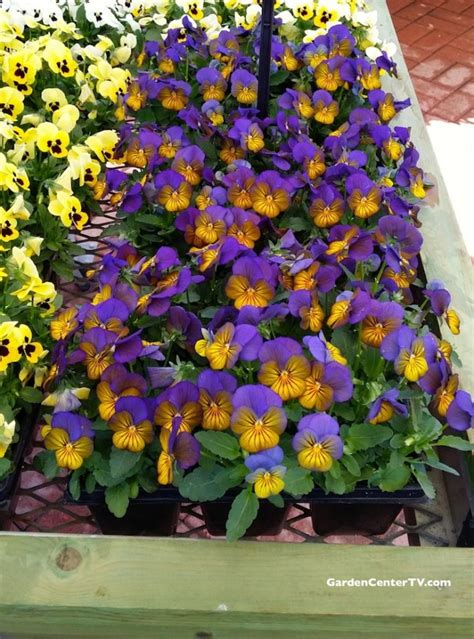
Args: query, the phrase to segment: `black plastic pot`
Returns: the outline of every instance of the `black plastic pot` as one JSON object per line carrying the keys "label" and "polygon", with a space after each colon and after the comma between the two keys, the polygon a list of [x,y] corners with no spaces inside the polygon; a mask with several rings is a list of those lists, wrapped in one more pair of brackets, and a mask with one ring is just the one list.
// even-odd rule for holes
{"label": "black plastic pot", "polygon": [[384,534],[394,522],[403,507],[425,502],[427,499],[422,489],[416,485],[409,485],[398,491],[387,493],[383,492],[376,488],[359,487],[354,492],[344,495],[325,495],[322,491],[316,490],[306,496],[302,500],[310,503],[311,517],[314,530],[318,535],[343,534],[376,535]]}
{"label": "black plastic pot", "polygon": [[149,536],[169,536],[174,534],[178,521],[182,499],[177,490],[173,488],[162,488],[153,493],[140,493],[137,498],[131,500],[126,513],[122,518],[115,517],[109,510],[105,502],[105,489],[100,487],[90,494],[83,492],[78,500],[74,500],[68,492],[65,497],[67,502],[87,506],[90,510],[103,534],[110,535]]}
{"label": "black plastic pot", "polygon": [[[290,505],[280,508],[275,506],[267,501],[261,501],[259,505],[259,510],[256,518],[243,537],[272,536],[280,534],[285,523]],[[200,505],[208,532],[214,536],[226,536],[226,524],[233,499],[235,495],[229,495],[215,502],[207,502]]]}
{"label": "black plastic pot", "polygon": [[31,415],[22,410],[15,419],[20,426],[19,431],[19,440],[13,445],[11,458],[12,464],[11,472],[0,482],[0,508],[11,499],[16,489],[20,475],[23,460],[26,454],[28,443],[38,417],[38,409],[34,409]]}

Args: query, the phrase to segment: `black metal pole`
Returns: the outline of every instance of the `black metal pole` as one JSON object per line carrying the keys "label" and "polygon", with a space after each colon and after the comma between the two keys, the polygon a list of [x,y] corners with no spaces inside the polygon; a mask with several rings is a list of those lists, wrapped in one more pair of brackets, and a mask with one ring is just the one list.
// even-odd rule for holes
{"label": "black metal pole", "polygon": [[257,105],[260,117],[264,119],[268,114],[269,93],[270,83],[271,49],[273,29],[274,0],[263,0],[262,11],[260,45],[260,52],[258,72],[258,90]]}

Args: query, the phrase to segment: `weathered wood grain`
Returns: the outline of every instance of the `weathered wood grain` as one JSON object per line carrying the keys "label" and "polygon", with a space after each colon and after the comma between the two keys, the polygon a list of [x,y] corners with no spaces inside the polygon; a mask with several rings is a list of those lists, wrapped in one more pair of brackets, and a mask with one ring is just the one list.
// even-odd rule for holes
{"label": "weathered wood grain", "polygon": [[[199,632],[212,633],[212,639],[308,638],[317,636],[392,637],[398,636],[467,637],[473,626],[472,569],[473,553],[464,549],[412,548],[373,546],[346,546],[315,544],[286,544],[175,539],[130,538],[90,536],[60,536],[2,533],[0,537],[1,574],[0,581],[0,636],[27,637],[118,637],[178,639],[199,637]],[[451,580],[451,587],[329,587],[326,580],[331,577],[338,579],[407,579],[413,577]]]}

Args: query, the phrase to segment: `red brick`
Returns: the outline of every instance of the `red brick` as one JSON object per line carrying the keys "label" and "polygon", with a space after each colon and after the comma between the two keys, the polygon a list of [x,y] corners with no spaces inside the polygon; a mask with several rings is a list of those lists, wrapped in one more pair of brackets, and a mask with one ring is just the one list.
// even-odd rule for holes
{"label": "red brick", "polygon": [[420,24],[415,22],[406,27],[402,29],[398,32],[398,36],[401,42],[405,44],[412,44],[416,42],[427,34],[427,28]]}
{"label": "red brick", "polygon": [[469,24],[469,26],[472,26],[472,21],[471,16],[466,14],[467,13],[460,14],[452,12],[443,7],[440,7],[433,10],[429,15],[439,19],[461,25]]}
{"label": "red brick", "polygon": [[419,21],[419,23],[439,30],[447,33],[451,33],[454,37],[459,36],[468,30],[472,26],[469,20],[466,24],[466,22],[458,23],[451,22],[447,20],[439,18],[430,14],[423,16]]}
{"label": "red brick", "polygon": [[443,8],[451,12],[461,14],[469,8],[473,3],[466,3],[462,0],[449,0]]}
{"label": "red brick", "polygon": [[395,13],[401,10],[405,7],[411,4],[412,4],[413,0],[389,0],[388,5],[389,5],[389,9],[391,13]]}
{"label": "red brick", "polygon": [[460,90],[464,93],[468,94],[474,98],[474,81],[471,81],[460,87]]}
{"label": "red brick", "polygon": [[452,61],[436,56],[434,57],[428,57],[425,61],[418,64],[411,70],[411,74],[427,80],[431,80],[436,78],[453,64]]}
{"label": "red brick", "polygon": [[451,41],[450,45],[451,44],[454,46],[474,53],[474,28],[471,29],[457,38]]}
{"label": "red brick", "polygon": [[406,19],[400,15],[400,16],[397,14],[392,16],[392,18],[395,28],[398,32],[405,27],[411,24],[410,20]]}
{"label": "red brick", "polygon": [[419,78],[415,78],[414,81],[415,90],[426,96],[436,98],[440,102],[448,97],[453,92],[448,89],[438,85],[434,82],[430,82]]}
{"label": "red brick", "polygon": [[425,3],[428,4],[433,7],[438,7],[442,5],[447,1],[445,0],[424,0]]}
{"label": "red brick", "polygon": [[437,106],[430,110],[432,114],[447,121],[457,122],[468,117],[468,112],[472,113],[473,109],[472,108],[472,100],[470,97],[458,92],[455,93],[444,100]]}
{"label": "red brick", "polygon": [[417,98],[421,109],[424,114],[429,112],[438,104],[438,100],[432,97],[426,96],[420,93],[417,93]]}
{"label": "red brick", "polygon": [[437,78],[437,82],[446,87],[454,89],[459,87],[474,78],[474,73],[472,69],[468,67],[456,64],[448,70],[443,73]]}
{"label": "red brick", "polygon": [[401,44],[403,54],[407,61],[411,60],[415,62],[420,62],[424,60],[428,57],[430,52],[424,49],[420,49],[415,45],[410,45],[402,43]]}
{"label": "red brick", "polygon": [[418,19],[433,10],[433,7],[429,5],[424,2],[417,2],[402,9],[398,14],[404,18],[413,21]]}
{"label": "red brick", "polygon": [[425,34],[422,38],[417,40],[417,46],[422,49],[426,49],[433,52],[437,50],[446,45],[452,41],[452,34],[451,34],[437,30],[433,30]]}
{"label": "red brick", "polygon": [[449,45],[442,48],[442,54],[447,60],[451,60],[453,63],[456,62],[472,66],[474,66],[474,54],[468,51],[462,50],[460,48],[453,46]]}
{"label": "red brick", "polygon": [[474,6],[472,6],[468,8],[463,12],[462,17],[469,16],[474,17]]}

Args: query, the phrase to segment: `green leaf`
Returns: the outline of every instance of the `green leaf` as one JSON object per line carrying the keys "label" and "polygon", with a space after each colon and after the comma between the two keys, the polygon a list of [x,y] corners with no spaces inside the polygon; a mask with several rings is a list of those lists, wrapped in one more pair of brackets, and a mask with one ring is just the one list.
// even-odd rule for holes
{"label": "green leaf", "polygon": [[334,479],[339,479],[341,476],[341,468],[338,462],[334,461],[331,467],[328,472]]}
{"label": "green leaf", "polygon": [[436,491],[434,487],[423,466],[417,465],[412,464],[411,468],[412,472],[415,477],[428,498],[433,499],[436,497]]}
{"label": "green leaf", "polygon": [[328,492],[336,494],[344,494],[347,490],[346,483],[343,477],[341,476],[337,478],[333,477],[329,473],[325,473],[325,485]]}
{"label": "green leaf", "polygon": [[268,501],[273,505],[279,508],[283,508],[285,506],[285,502],[283,498],[280,494],[276,494],[278,495],[273,495],[269,497],[268,496]]}
{"label": "green leaf", "polygon": [[393,433],[389,427],[380,425],[360,424],[356,424],[350,427],[348,436],[346,441],[350,446],[353,451],[366,450],[384,442],[392,437]]}
{"label": "green leaf", "polygon": [[371,347],[367,347],[364,351],[361,356],[361,361],[362,367],[367,376],[371,379],[377,379],[380,374],[383,370],[385,363],[385,361],[380,354],[379,350]]}
{"label": "green leaf", "polygon": [[455,475],[455,476],[459,476],[459,472],[451,467],[435,459],[432,459],[428,460],[424,460],[424,464],[444,472]]}
{"label": "green leaf", "polygon": [[341,458],[340,462],[347,470],[350,474],[356,477],[360,477],[361,471],[359,464],[355,458],[351,455],[346,455]]}
{"label": "green leaf", "polygon": [[212,501],[221,497],[232,487],[240,484],[242,480],[231,476],[233,468],[223,468],[216,465],[210,469],[198,468],[187,474],[179,483],[178,488],[181,495],[186,498],[196,502]]}
{"label": "green leaf", "polygon": [[4,457],[0,459],[0,479],[2,479],[7,475],[10,470],[11,466],[11,461]]}
{"label": "green leaf", "polygon": [[284,83],[288,78],[290,74],[286,71],[284,70],[280,70],[275,73],[270,74],[270,86],[277,86]]}
{"label": "green leaf", "polygon": [[135,453],[125,450],[123,450],[113,447],[110,456],[110,472],[113,479],[120,479],[118,478],[126,479],[141,460],[142,453]]}
{"label": "green leaf", "polygon": [[284,478],[285,486],[284,490],[291,495],[297,497],[307,494],[314,488],[314,483],[311,472],[300,467],[295,467],[293,468],[289,468],[286,473]]}
{"label": "green leaf", "polygon": [[244,535],[247,530],[256,517],[259,509],[259,502],[257,497],[253,492],[250,486],[239,494],[233,501],[226,524],[227,541],[235,541]]}
{"label": "green leaf", "polygon": [[337,329],[334,331],[330,342],[340,350],[342,355],[348,360],[349,364],[353,363],[355,355],[355,337],[353,333],[347,327],[343,327]]}
{"label": "green leaf", "polygon": [[86,476],[85,485],[85,489],[88,494],[90,494],[95,490],[96,486],[96,481],[94,475],[90,474]]}
{"label": "green leaf", "polygon": [[345,420],[349,422],[353,421],[355,417],[355,411],[350,405],[346,403],[347,404],[334,404],[332,411],[334,415],[340,417]]}
{"label": "green leaf", "polygon": [[212,453],[224,459],[233,460],[239,457],[241,451],[238,440],[236,437],[228,433],[217,431],[202,431],[195,434],[195,436],[201,445]]}
{"label": "green leaf", "polygon": [[24,387],[20,390],[19,394],[22,399],[27,402],[36,404],[41,402],[43,398],[43,393],[39,389],[31,387]]}
{"label": "green leaf", "polygon": [[439,446],[446,446],[457,450],[466,451],[470,451],[474,450],[474,444],[460,437],[447,435],[440,438],[434,445]]}
{"label": "green leaf", "polygon": [[48,479],[53,479],[59,472],[59,468],[57,464],[55,455],[54,451],[48,451],[44,450],[35,457],[34,462],[34,467],[39,469],[44,475]]}
{"label": "green leaf", "polygon": [[401,489],[408,483],[411,476],[411,469],[406,465],[401,465],[399,466],[388,466],[382,471],[379,486],[382,491],[391,492]]}
{"label": "green leaf", "polygon": [[127,482],[122,483],[115,486],[107,487],[105,491],[105,500],[110,512],[118,518],[122,518],[126,513],[129,502],[129,486]]}
{"label": "green leaf", "polygon": [[303,412],[303,408],[299,402],[294,402],[285,404],[285,410],[288,420],[293,421],[291,422],[296,423],[301,419]]}
{"label": "green leaf", "polygon": [[401,433],[397,433],[391,438],[390,443],[391,448],[395,449],[399,449],[404,447],[405,445],[406,435],[405,435]]}
{"label": "green leaf", "polygon": [[83,472],[79,471],[75,471],[71,474],[68,485],[70,494],[74,500],[78,500],[80,497],[81,491],[80,478]]}

